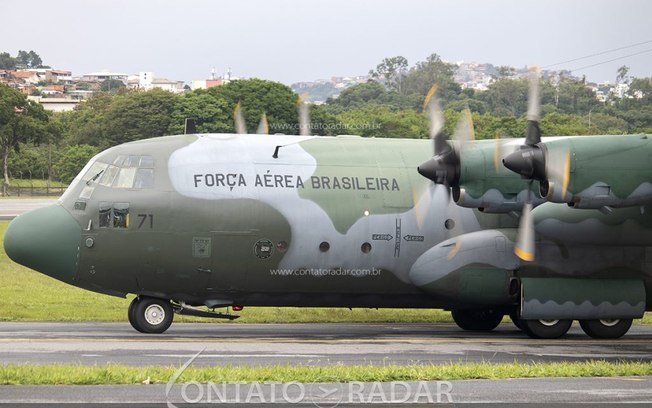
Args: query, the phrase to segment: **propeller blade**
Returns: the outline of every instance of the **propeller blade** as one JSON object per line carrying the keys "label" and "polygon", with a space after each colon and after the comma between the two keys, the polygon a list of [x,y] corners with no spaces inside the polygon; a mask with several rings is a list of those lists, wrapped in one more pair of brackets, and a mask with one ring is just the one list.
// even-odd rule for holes
{"label": "propeller blade", "polygon": [[452,138],[457,141],[465,142],[469,142],[474,141],[475,138],[473,121],[472,116],[470,109],[466,108],[462,112],[457,124],[455,132]]}
{"label": "propeller blade", "polygon": [[527,113],[528,125],[526,136],[525,144],[529,146],[533,146],[541,142],[541,134],[539,126],[540,114],[540,95],[539,82],[540,72],[538,66],[534,66],[530,68],[530,82],[528,98],[528,109]]}
{"label": "propeller blade", "polygon": [[196,127],[195,120],[194,118],[185,118],[184,134],[192,134],[197,133]]}
{"label": "propeller blade", "polygon": [[439,101],[435,96],[435,94],[438,89],[438,84],[434,84],[430,89],[424,101],[423,108],[424,113],[427,110],[429,118],[430,128],[430,137],[434,142],[434,154],[436,155],[448,150],[449,147],[443,135],[444,121],[443,113]]}
{"label": "propeller blade", "polygon": [[564,199],[567,194],[570,178],[571,156],[570,151],[566,150],[559,152],[549,152],[546,163],[546,170],[547,180],[552,181],[561,187],[559,198]]}
{"label": "propeller blade", "polygon": [[495,141],[494,158],[493,156],[496,174],[498,174],[501,168],[501,163],[502,165],[501,158],[502,157],[501,150],[501,140],[499,131],[497,130],[495,134]]}
{"label": "propeller blade", "polygon": [[310,136],[310,127],[311,123],[310,120],[309,107],[307,103],[305,102],[309,94],[305,93],[300,96],[298,100],[299,108],[299,134],[302,136]]}
{"label": "propeller blade", "polygon": [[257,130],[256,134],[269,134],[269,128],[266,113],[263,113],[260,120]]}
{"label": "propeller blade", "polygon": [[524,261],[530,262],[534,260],[535,256],[535,236],[533,220],[531,213],[533,206],[531,202],[524,203],[524,205],[521,217],[517,241],[514,251],[517,256]]}
{"label": "propeller blade", "polygon": [[427,217],[430,210],[435,187],[434,183],[427,183],[427,187],[424,191],[420,193],[415,189],[413,191],[413,203],[415,211],[416,224],[419,229],[422,229],[424,225],[424,221]]}
{"label": "propeller blade", "polygon": [[247,132],[246,125],[242,112],[241,108],[241,104],[242,103],[238,102],[234,110],[234,118],[236,133],[241,134],[246,134]]}
{"label": "propeller blade", "polygon": [[568,151],[565,156],[562,183],[562,196],[565,196],[567,194],[569,182],[570,180],[570,164],[571,160],[570,151]]}

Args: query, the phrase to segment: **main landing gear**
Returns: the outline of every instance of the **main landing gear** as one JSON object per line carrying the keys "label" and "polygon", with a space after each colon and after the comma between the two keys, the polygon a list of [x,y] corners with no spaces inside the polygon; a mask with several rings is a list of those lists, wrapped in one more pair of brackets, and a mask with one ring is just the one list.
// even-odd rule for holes
{"label": "main landing gear", "polygon": [[159,334],[165,332],[170,326],[173,320],[173,309],[169,300],[140,296],[133,299],[128,310],[128,318],[133,328],[142,333],[152,333]]}
{"label": "main landing gear", "polygon": [[454,321],[462,329],[470,331],[490,331],[494,329],[499,325],[503,318],[504,312],[492,309],[456,309],[451,312]]}
{"label": "main landing gear", "polygon": [[[545,339],[555,339],[564,336],[572,326],[573,320],[565,319],[537,320],[529,320],[521,319],[517,312],[513,311],[509,315],[515,326],[532,338]],[[453,320],[461,329],[472,331],[490,331],[497,327],[503,318],[504,311],[493,309],[459,309],[452,311]],[[615,319],[603,320],[579,320],[580,326],[588,336],[598,339],[616,339],[625,335],[632,325],[632,319]]]}

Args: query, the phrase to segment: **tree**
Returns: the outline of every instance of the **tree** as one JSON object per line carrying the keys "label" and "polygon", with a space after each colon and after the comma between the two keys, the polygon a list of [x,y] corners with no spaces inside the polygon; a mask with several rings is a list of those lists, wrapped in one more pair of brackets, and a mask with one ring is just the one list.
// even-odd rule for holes
{"label": "tree", "polygon": [[327,101],[327,105],[349,109],[360,107],[369,104],[376,104],[385,105],[395,110],[408,109],[414,109],[422,105],[422,98],[417,95],[401,95],[395,91],[386,89],[385,87],[376,81],[370,80],[365,83],[357,84],[346,89],[336,98],[332,98]]}
{"label": "tree", "polygon": [[6,52],[2,52],[1,54],[0,52],[0,69],[7,70],[12,70],[16,69],[16,59],[12,57],[11,56],[10,54]]}
{"label": "tree", "polygon": [[487,104],[491,113],[500,116],[519,116],[526,112],[527,108],[528,88],[529,88],[528,81],[523,79],[515,80],[503,78],[496,81],[489,85],[487,90],[480,94],[480,98]]}
{"label": "tree", "polygon": [[80,81],[75,84],[75,89],[78,90],[84,90],[86,91],[91,90],[92,86],[89,82],[84,81]]}
{"label": "tree", "polygon": [[619,67],[617,71],[618,72],[617,79],[617,83],[627,83],[628,79],[629,67],[625,65]]}
{"label": "tree", "polygon": [[54,167],[58,175],[59,180],[66,183],[70,183],[74,178],[82,169],[89,160],[98,153],[98,149],[92,146],[82,144],[70,146],[64,150]]}
{"label": "tree", "polygon": [[328,106],[324,105],[310,105],[310,112],[311,126],[310,130],[311,134],[324,136],[329,135],[333,135],[347,133],[346,129],[342,129],[342,126],[338,123],[336,115],[330,112]]}
{"label": "tree", "polygon": [[232,117],[236,104],[240,103],[243,115],[249,132],[254,132],[257,127],[263,112],[267,117],[270,133],[278,133],[297,134],[299,129],[298,122],[298,95],[288,86],[272,81],[257,79],[248,79],[244,80],[234,80],[222,86],[210,88],[207,92],[212,96],[224,99],[227,103],[228,112],[231,117],[231,126],[229,131],[235,132]]}
{"label": "tree", "polygon": [[125,88],[125,84],[121,81],[116,79],[107,79],[102,82],[100,89],[101,91],[106,92],[113,93],[117,93],[121,88]]}
{"label": "tree", "polygon": [[337,116],[338,121],[341,127],[336,133],[343,134],[353,134],[368,137],[422,138],[428,136],[428,122],[427,116],[419,112],[413,110],[393,111],[387,106],[379,105],[368,105],[355,109],[349,110]]}
{"label": "tree", "polygon": [[415,93],[424,98],[434,83],[438,85],[437,95],[444,102],[455,100],[462,92],[460,85],[455,82],[454,78],[455,66],[443,61],[438,54],[434,53],[429,56],[425,61],[418,62],[407,74],[403,82],[403,92],[407,94]]}
{"label": "tree", "polygon": [[27,143],[21,146],[19,153],[12,149],[9,158],[9,172],[12,179],[19,177],[24,179],[31,178],[39,178],[46,179],[49,173],[49,146],[42,145],[38,146],[31,143]]}
{"label": "tree", "polygon": [[628,95],[637,100],[642,104],[648,104],[652,99],[652,78],[648,77],[644,78],[634,78],[631,83],[628,91]]}
{"label": "tree", "polygon": [[175,107],[178,96],[170,92],[159,89],[154,89],[145,92],[133,91],[113,96],[111,102],[106,111],[103,124],[108,145],[112,146],[127,142],[166,135],[171,121],[171,115]]}
{"label": "tree", "polygon": [[42,68],[43,66],[42,60],[40,56],[32,50],[28,52],[23,50],[19,50],[17,55],[15,59],[16,59],[18,67],[23,69],[38,68]]}
{"label": "tree", "polygon": [[369,75],[373,78],[382,81],[389,90],[393,90],[399,93],[402,93],[402,82],[408,68],[408,60],[401,56],[394,56],[396,57],[386,58],[379,64],[377,66],[375,70],[370,70]]}
{"label": "tree", "polygon": [[557,107],[561,112],[568,113],[583,114],[588,113],[591,109],[600,105],[601,104],[597,99],[593,90],[587,87],[586,84],[585,79],[579,80],[568,78],[562,78],[558,85],[558,94]]}
{"label": "tree", "polygon": [[10,88],[4,84],[0,84],[0,154],[2,158],[4,179],[3,188],[3,195],[7,196],[7,191],[10,184],[8,167],[9,159],[9,155],[12,150],[18,151],[21,143],[29,141],[36,141],[46,136],[50,130],[47,127],[48,117],[41,105],[27,100],[26,96],[15,90]]}
{"label": "tree", "polygon": [[509,78],[515,75],[516,71],[514,67],[508,66],[501,66],[497,67],[497,78]]}
{"label": "tree", "polygon": [[198,90],[186,92],[177,99],[171,114],[171,118],[167,132],[169,134],[180,134],[184,132],[184,124],[186,118],[194,118],[196,127],[198,133],[224,133],[232,131],[233,125],[232,113],[228,102],[222,97],[213,93],[210,93],[205,90],[198,89]]}
{"label": "tree", "polygon": [[90,98],[85,102],[77,105],[73,111],[61,114],[66,142],[68,144],[87,144],[104,148],[109,147],[111,142],[108,139],[108,130],[109,124],[107,123],[106,116],[113,99],[113,96],[107,93],[97,93]]}

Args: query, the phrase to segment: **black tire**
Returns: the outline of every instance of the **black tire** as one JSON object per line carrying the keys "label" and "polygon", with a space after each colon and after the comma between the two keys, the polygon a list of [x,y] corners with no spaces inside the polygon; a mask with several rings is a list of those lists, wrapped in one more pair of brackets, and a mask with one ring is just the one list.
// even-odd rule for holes
{"label": "black tire", "polygon": [[514,311],[510,313],[509,316],[512,322],[517,328],[522,330],[521,321],[519,314],[517,311]]}
{"label": "black tire", "polygon": [[133,299],[128,308],[128,319],[133,328],[140,332],[142,332],[140,328],[136,325],[134,317],[134,313],[135,307],[138,301],[137,297]]}
{"label": "black tire", "polygon": [[173,310],[169,300],[146,297],[140,297],[133,300],[133,309],[130,315],[130,322],[135,329],[143,333],[158,334],[165,332],[170,326],[173,320]]}
{"label": "black tire", "polygon": [[618,319],[608,320],[604,320],[580,320],[580,325],[584,332],[590,337],[598,339],[616,339],[625,335],[632,325],[633,319]]}
{"label": "black tire", "polygon": [[503,313],[492,309],[457,309],[452,311],[452,317],[456,324],[462,329],[472,331],[490,331],[496,328],[500,323],[504,315]]}
{"label": "black tire", "polygon": [[529,336],[533,338],[548,339],[555,339],[563,336],[567,333],[571,326],[573,321],[571,320],[521,320],[520,322],[522,330]]}

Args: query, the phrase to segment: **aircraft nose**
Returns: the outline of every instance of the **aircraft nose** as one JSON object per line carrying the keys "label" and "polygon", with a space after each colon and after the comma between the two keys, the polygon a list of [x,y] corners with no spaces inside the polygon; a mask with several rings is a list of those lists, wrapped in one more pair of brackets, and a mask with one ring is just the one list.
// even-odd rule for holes
{"label": "aircraft nose", "polygon": [[71,283],[76,275],[78,267],[79,250],[81,235],[81,228],[72,216],[61,206],[57,204],[28,212],[17,217],[10,223],[4,237],[4,244],[5,252],[13,261],[67,283]]}

